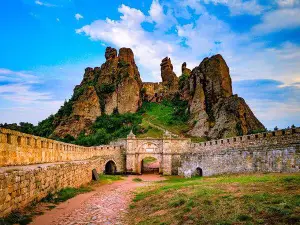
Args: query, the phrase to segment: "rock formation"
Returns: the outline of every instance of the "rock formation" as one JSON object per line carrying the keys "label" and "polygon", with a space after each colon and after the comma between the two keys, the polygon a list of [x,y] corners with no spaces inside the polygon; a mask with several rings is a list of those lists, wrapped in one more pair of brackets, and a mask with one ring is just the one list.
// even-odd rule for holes
{"label": "rock formation", "polygon": [[264,126],[259,122],[243,99],[232,93],[232,85],[228,67],[225,61],[221,55],[216,55],[209,58],[205,58],[198,67],[193,69],[188,80],[182,90],[188,89],[190,94],[189,99],[189,108],[191,116],[191,123],[195,124],[189,134],[195,136],[206,136],[210,138],[217,138],[228,137],[250,133],[256,130],[263,130]]}
{"label": "rock formation", "polygon": [[54,136],[64,137],[68,134],[76,137],[83,131],[88,135],[91,126],[99,116],[104,114],[136,112],[142,104],[142,100],[152,102],[160,102],[164,99],[171,100],[176,96],[180,96],[181,100],[187,101],[190,115],[189,123],[191,128],[188,134],[194,136],[213,138],[218,138],[227,137],[245,134],[258,130],[263,130],[264,126],[259,122],[243,99],[233,94],[231,79],[228,66],[221,55],[216,55],[209,58],[205,58],[200,64],[191,71],[185,62],[182,65],[182,75],[178,78],[174,72],[171,59],[167,57],[163,59],[160,65],[162,82],[156,83],[147,82],[142,83],[138,69],[135,63],[133,51],[129,48],[121,48],[118,53],[116,49],[107,46],[105,54],[106,61],[100,67],[90,68],[86,68],[81,84],[76,86],[72,97],[59,112],[55,124]]}
{"label": "rock formation", "polygon": [[119,113],[136,112],[141,105],[141,101],[140,92],[142,84],[139,72],[134,59],[134,55],[131,49],[127,48],[121,48],[118,56],[116,49],[107,46],[105,54],[106,62],[101,65],[101,67],[90,68],[86,68],[84,76],[81,84],[75,87],[73,96],[70,100],[72,104],[72,111],[70,115],[65,115],[64,117],[54,131],[54,136],[63,137],[67,134],[77,137],[82,130],[89,134],[89,129],[98,116],[105,114],[112,114],[114,111]]}

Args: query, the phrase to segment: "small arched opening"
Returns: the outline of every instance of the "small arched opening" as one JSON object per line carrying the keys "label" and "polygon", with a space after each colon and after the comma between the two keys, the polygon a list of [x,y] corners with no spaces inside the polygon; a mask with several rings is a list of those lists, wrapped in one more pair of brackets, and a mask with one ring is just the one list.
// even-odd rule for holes
{"label": "small arched opening", "polygon": [[160,165],[158,159],[157,159],[153,157],[149,156],[149,157],[144,158],[141,163],[141,173],[144,174],[159,174],[159,169]]}
{"label": "small arched opening", "polygon": [[109,175],[113,174],[116,174],[117,170],[117,169],[116,165],[114,161],[111,160],[107,162],[105,166],[105,174],[111,174]]}
{"label": "small arched opening", "polygon": [[196,170],[196,176],[198,176],[202,177],[203,175],[203,170],[199,167],[197,167]]}

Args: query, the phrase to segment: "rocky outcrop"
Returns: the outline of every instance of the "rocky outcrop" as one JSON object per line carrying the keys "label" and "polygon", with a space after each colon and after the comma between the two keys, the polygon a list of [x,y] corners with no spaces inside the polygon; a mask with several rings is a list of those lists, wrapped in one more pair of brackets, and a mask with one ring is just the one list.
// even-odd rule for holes
{"label": "rocky outcrop", "polygon": [[189,76],[191,72],[191,71],[188,67],[187,69],[187,65],[185,61],[182,65],[182,75],[184,75]]}
{"label": "rocky outcrop", "polygon": [[54,135],[60,137],[64,137],[68,134],[77,137],[81,131],[88,133],[90,127],[99,115],[105,114],[112,114],[113,112],[126,113],[128,112],[135,113],[141,105],[141,99],[140,92],[142,85],[142,83],[139,72],[134,59],[134,55],[131,49],[127,48],[121,48],[118,56],[116,49],[107,46],[105,54],[106,62],[101,65],[101,67],[90,68],[86,68],[81,84],[75,87],[73,96],[70,101],[72,104],[72,112],[68,115],[64,115],[59,124],[54,131]]}
{"label": "rocky outcrop", "polygon": [[213,138],[220,138],[246,134],[259,130],[263,130],[264,126],[259,122],[243,99],[233,94],[231,79],[228,66],[221,55],[216,55],[209,58],[205,58],[200,64],[191,71],[185,62],[182,65],[182,75],[178,78],[174,72],[171,59],[167,57],[163,59],[160,65],[162,82],[156,83],[147,82],[142,83],[138,69],[136,65],[133,52],[130,48],[121,48],[118,53],[116,49],[107,46],[105,54],[106,61],[100,67],[90,68],[86,68],[82,82],[75,87],[73,96],[69,102],[59,111],[55,121],[55,128],[53,136],[64,137],[68,134],[76,137],[83,131],[89,134],[91,126],[100,115],[118,112],[122,114],[128,112],[133,113],[137,111],[141,105],[142,100],[146,101],[159,103],[164,99],[172,100],[176,96],[188,102],[188,109],[190,116],[189,124],[191,128],[188,134],[194,136]]}
{"label": "rocky outcrop", "polygon": [[166,90],[165,96],[168,97],[172,96],[174,93],[178,91],[178,78],[174,72],[173,70],[173,66],[171,62],[170,58],[167,57],[163,59],[160,65],[161,67],[161,73],[162,83]]}
{"label": "rocky outcrop", "polygon": [[183,90],[188,89],[190,94],[189,99],[189,109],[191,116],[190,123],[195,125],[189,133],[190,135],[203,137],[204,136],[211,138],[219,138],[228,137],[250,133],[256,130],[263,130],[264,126],[259,122],[243,99],[237,96],[232,94],[232,85],[228,67],[225,61],[221,55],[216,55],[209,58],[205,58],[198,67],[194,68],[191,73],[188,81],[183,88]]}

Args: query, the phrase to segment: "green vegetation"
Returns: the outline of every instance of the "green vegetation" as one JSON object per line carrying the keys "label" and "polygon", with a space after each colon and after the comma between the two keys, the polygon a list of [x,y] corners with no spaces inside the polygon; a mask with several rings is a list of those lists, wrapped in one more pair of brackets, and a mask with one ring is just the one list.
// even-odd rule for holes
{"label": "green vegetation", "polygon": [[[118,175],[110,175],[100,174],[99,176],[99,180],[100,184],[113,183],[111,182],[121,180],[123,179],[122,176]],[[98,182],[94,182],[92,183],[96,183]]]}
{"label": "green vegetation", "polygon": [[87,192],[92,191],[92,188],[90,187],[82,187],[84,186],[77,188],[73,188],[69,187],[65,188],[54,194],[49,194],[43,199],[42,200],[43,202],[47,202],[56,204],[60,202],[63,202],[69,199],[74,197],[79,194]]}
{"label": "green vegetation", "polygon": [[101,84],[100,88],[100,92],[106,94],[108,94],[114,92],[116,88],[115,84]]}
{"label": "green vegetation", "polygon": [[300,208],[300,174],[249,174],[245,175],[226,175],[211,177],[195,177],[188,179],[177,177],[168,177],[167,180],[158,182],[150,188],[142,188],[136,195],[130,208],[127,218],[129,224],[235,224],[296,224],[300,223],[300,218],[299,214]]}
{"label": "green vegetation", "polygon": [[30,214],[24,214],[18,211],[15,211],[11,213],[6,217],[4,218],[0,218],[0,224],[5,224],[3,225],[10,224],[17,224],[24,225],[28,224],[32,222],[32,217],[37,214],[28,213]]}
{"label": "green vegetation", "polygon": [[[163,101],[161,104],[155,103],[144,102],[140,110],[136,113],[118,114],[117,108],[112,115],[103,115],[97,118],[97,119],[91,127],[92,132],[88,135],[85,135],[85,130],[82,131],[80,135],[76,139],[70,135],[67,135],[63,138],[59,138],[52,136],[55,129],[64,117],[65,118],[71,114],[73,102],[82,94],[86,85],[75,89],[74,94],[70,100],[65,102],[64,104],[55,115],[51,115],[46,119],[42,121],[36,126],[29,123],[11,124],[0,124],[1,127],[20,131],[26,133],[44,137],[51,137],[54,139],[65,142],[86,146],[94,146],[108,143],[119,138],[126,138],[131,129],[139,137],[149,137],[158,138],[162,137],[164,130],[168,130],[173,133],[178,135],[183,134],[189,130],[187,123],[189,116],[187,108],[188,108],[187,101],[181,101],[178,97],[171,101]],[[101,93],[109,93],[115,90],[115,85],[106,84],[102,84],[100,88]]]}
{"label": "green vegetation", "polygon": [[115,113],[111,115],[103,115],[97,118],[97,119],[91,128],[92,132],[91,134],[86,136],[83,131],[76,140],[71,142],[79,145],[90,146],[98,145],[103,144],[107,144],[111,141],[120,138],[125,138],[131,130],[138,134],[144,132],[144,129],[140,125],[142,121],[142,116],[137,113],[131,113],[121,114]]}
{"label": "green vegetation", "polygon": [[179,77],[179,87],[181,90],[184,86],[189,77],[189,75],[184,73]]}
{"label": "green vegetation", "polygon": [[189,117],[188,110],[187,111],[188,106],[186,101],[182,101],[176,98],[172,101],[164,101],[160,104],[156,103],[144,102],[142,107],[140,111],[143,115],[143,124],[152,124],[176,134],[183,134],[189,130],[189,126],[187,125],[187,121]]}
{"label": "green vegetation", "polygon": [[141,182],[144,181],[140,178],[133,178],[132,180],[135,182]]}

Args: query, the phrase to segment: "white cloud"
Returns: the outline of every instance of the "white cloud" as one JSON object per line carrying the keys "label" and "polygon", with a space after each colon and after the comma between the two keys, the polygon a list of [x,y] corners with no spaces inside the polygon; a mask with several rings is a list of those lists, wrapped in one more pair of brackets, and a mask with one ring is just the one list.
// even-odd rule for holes
{"label": "white cloud", "polygon": [[220,4],[224,5],[228,7],[231,13],[231,15],[239,15],[244,14],[257,15],[261,14],[264,10],[263,6],[259,5],[256,0],[250,0],[246,1],[240,0],[205,0],[203,1],[207,4],[209,3],[216,4],[214,5]]}
{"label": "white cloud", "polygon": [[277,2],[278,6],[283,7],[293,7],[299,5],[300,5],[300,0],[277,0]]}
{"label": "white cloud", "polygon": [[[185,60],[191,69],[200,63],[204,57],[219,53],[223,55],[230,68],[233,80],[262,79],[276,79],[287,85],[298,82],[300,77],[298,64],[300,60],[300,47],[291,43],[286,43],[276,48],[267,48],[264,43],[254,42],[249,34],[239,34],[232,32],[231,28],[224,22],[206,12],[202,13],[197,20],[189,24],[177,25],[177,34],[171,33],[163,33],[159,31],[148,32],[142,28],[141,24],[148,21],[146,16],[139,10],[123,5],[118,10],[123,14],[119,20],[112,20],[108,18],[105,20],[98,20],[75,31],[79,34],[85,34],[95,41],[100,41],[118,47],[130,47],[133,51],[144,80],[160,80],[160,69],[159,65],[162,59],[166,56],[170,56],[177,76],[181,74],[181,65]],[[157,8],[156,13],[152,13],[152,17],[159,21],[161,11]],[[156,0],[153,4],[157,4]]]}
{"label": "white cloud", "polygon": [[269,130],[273,130],[275,126],[278,126],[278,128],[287,128],[287,126],[291,126],[293,124],[297,126],[300,126],[300,118],[299,116],[300,112],[299,103],[295,102],[277,102],[265,100],[254,101],[248,100],[247,103],[250,107],[255,113],[255,114],[264,124]]}
{"label": "white cloud", "polygon": [[77,13],[75,15],[76,20],[79,20],[84,18],[81,14]]}
{"label": "white cloud", "polygon": [[55,21],[60,22],[60,19],[58,18],[55,19],[57,20]]}
{"label": "white cloud", "polygon": [[35,124],[39,121],[41,121],[48,117],[52,114],[56,113],[59,108],[63,103],[63,101],[38,101],[40,102],[35,102],[29,105],[21,106],[17,105],[13,105],[8,107],[0,107],[1,115],[0,119],[0,123],[10,123],[29,122]]}
{"label": "white cloud", "polygon": [[285,29],[291,29],[295,28],[300,27],[300,8],[284,8],[276,10],[275,10],[265,13],[262,18],[262,23],[259,24],[253,27],[253,32],[258,35],[274,32],[276,32]]}
{"label": "white cloud", "polygon": [[3,81],[17,82],[26,81],[26,83],[34,84],[35,83],[39,83],[39,79],[35,76],[27,72],[21,71],[13,71],[9,69],[4,68],[0,68],[0,82],[2,78],[2,82]]}
{"label": "white cloud", "polygon": [[41,2],[43,1],[36,0],[35,3],[36,4],[41,6],[50,7],[57,7],[57,5],[52,4],[45,2]]}
{"label": "white cloud", "polygon": [[40,83],[40,81],[37,76],[32,75],[27,72],[12,71],[11,69],[0,68],[0,99],[5,99],[11,101],[17,102],[20,104],[30,104],[36,101],[52,100],[51,94],[46,92],[36,91],[34,90],[34,86]]}

